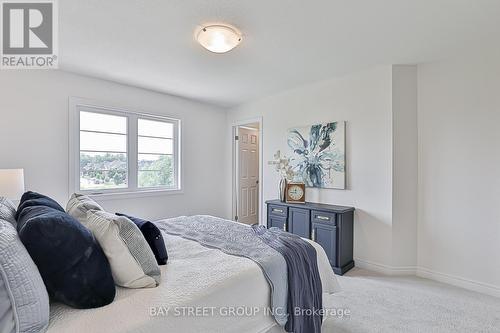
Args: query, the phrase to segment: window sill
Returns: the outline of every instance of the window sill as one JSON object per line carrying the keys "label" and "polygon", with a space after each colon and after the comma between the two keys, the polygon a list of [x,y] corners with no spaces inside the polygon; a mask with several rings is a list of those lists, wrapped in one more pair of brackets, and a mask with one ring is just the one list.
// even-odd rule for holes
{"label": "window sill", "polygon": [[79,193],[84,194],[94,199],[103,201],[110,200],[128,199],[137,198],[158,196],[177,195],[183,194],[183,189],[162,189],[160,190],[149,190],[128,192],[124,192],[104,193],[94,194],[86,192],[81,192]]}

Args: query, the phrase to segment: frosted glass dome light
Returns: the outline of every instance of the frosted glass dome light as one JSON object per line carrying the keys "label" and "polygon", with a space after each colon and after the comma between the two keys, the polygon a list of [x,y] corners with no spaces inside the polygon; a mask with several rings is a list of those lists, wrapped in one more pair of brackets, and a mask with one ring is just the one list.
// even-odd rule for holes
{"label": "frosted glass dome light", "polygon": [[206,49],[212,52],[217,53],[224,53],[229,51],[236,47],[240,43],[242,39],[241,33],[237,29],[227,25],[218,24],[204,26],[201,30],[199,30],[196,36],[197,41]]}

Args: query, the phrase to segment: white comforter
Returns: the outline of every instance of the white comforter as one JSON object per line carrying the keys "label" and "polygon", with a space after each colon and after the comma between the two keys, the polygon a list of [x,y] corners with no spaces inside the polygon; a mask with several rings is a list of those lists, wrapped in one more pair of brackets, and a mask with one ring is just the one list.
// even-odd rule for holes
{"label": "white comforter", "polygon": [[[128,289],[117,287],[117,294],[113,303],[102,308],[86,310],[73,309],[61,304],[51,304],[49,333],[70,332],[74,333],[105,332],[109,333],[138,332],[150,333],[181,332],[241,332],[282,332],[271,314],[266,314],[264,310],[269,307],[270,297],[270,287],[258,265],[249,259],[228,255],[218,250],[204,247],[195,242],[163,233],[169,256],[168,265],[161,266],[162,274],[161,282],[158,287],[150,289]],[[318,263],[324,294],[330,294],[340,289],[324,251],[318,244],[311,242],[318,252]],[[232,310],[247,312],[242,315],[233,315]]]}

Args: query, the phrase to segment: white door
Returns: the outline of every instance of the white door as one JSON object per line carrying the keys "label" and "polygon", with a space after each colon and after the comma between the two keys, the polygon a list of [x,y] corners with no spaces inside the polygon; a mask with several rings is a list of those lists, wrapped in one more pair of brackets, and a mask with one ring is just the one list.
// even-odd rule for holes
{"label": "white door", "polygon": [[238,139],[237,143],[238,153],[238,194],[237,211],[238,221],[247,224],[254,224],[258,223],[258,205],[259,195],[258,191],[259,187],[259,155],[258,150],[259,146],[258,139],[258,131],[240,127],[238,130]]}

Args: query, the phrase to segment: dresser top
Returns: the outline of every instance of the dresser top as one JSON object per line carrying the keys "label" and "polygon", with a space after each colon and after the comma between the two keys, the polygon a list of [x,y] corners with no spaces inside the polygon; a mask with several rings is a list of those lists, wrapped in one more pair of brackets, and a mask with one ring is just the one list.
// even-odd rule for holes
{"label": "dresser top", "polygon": [[318,210],[325,211],[332,211],[338,213],[344,213],[353,211],[356,209],[353,207],[341,206],[325,204],[309,202],[303,204],[297,203],[287,203],[276,199],[277,200],[270,200],[266,201],[266,204],[270,204],[277,205],[292,207]]}

